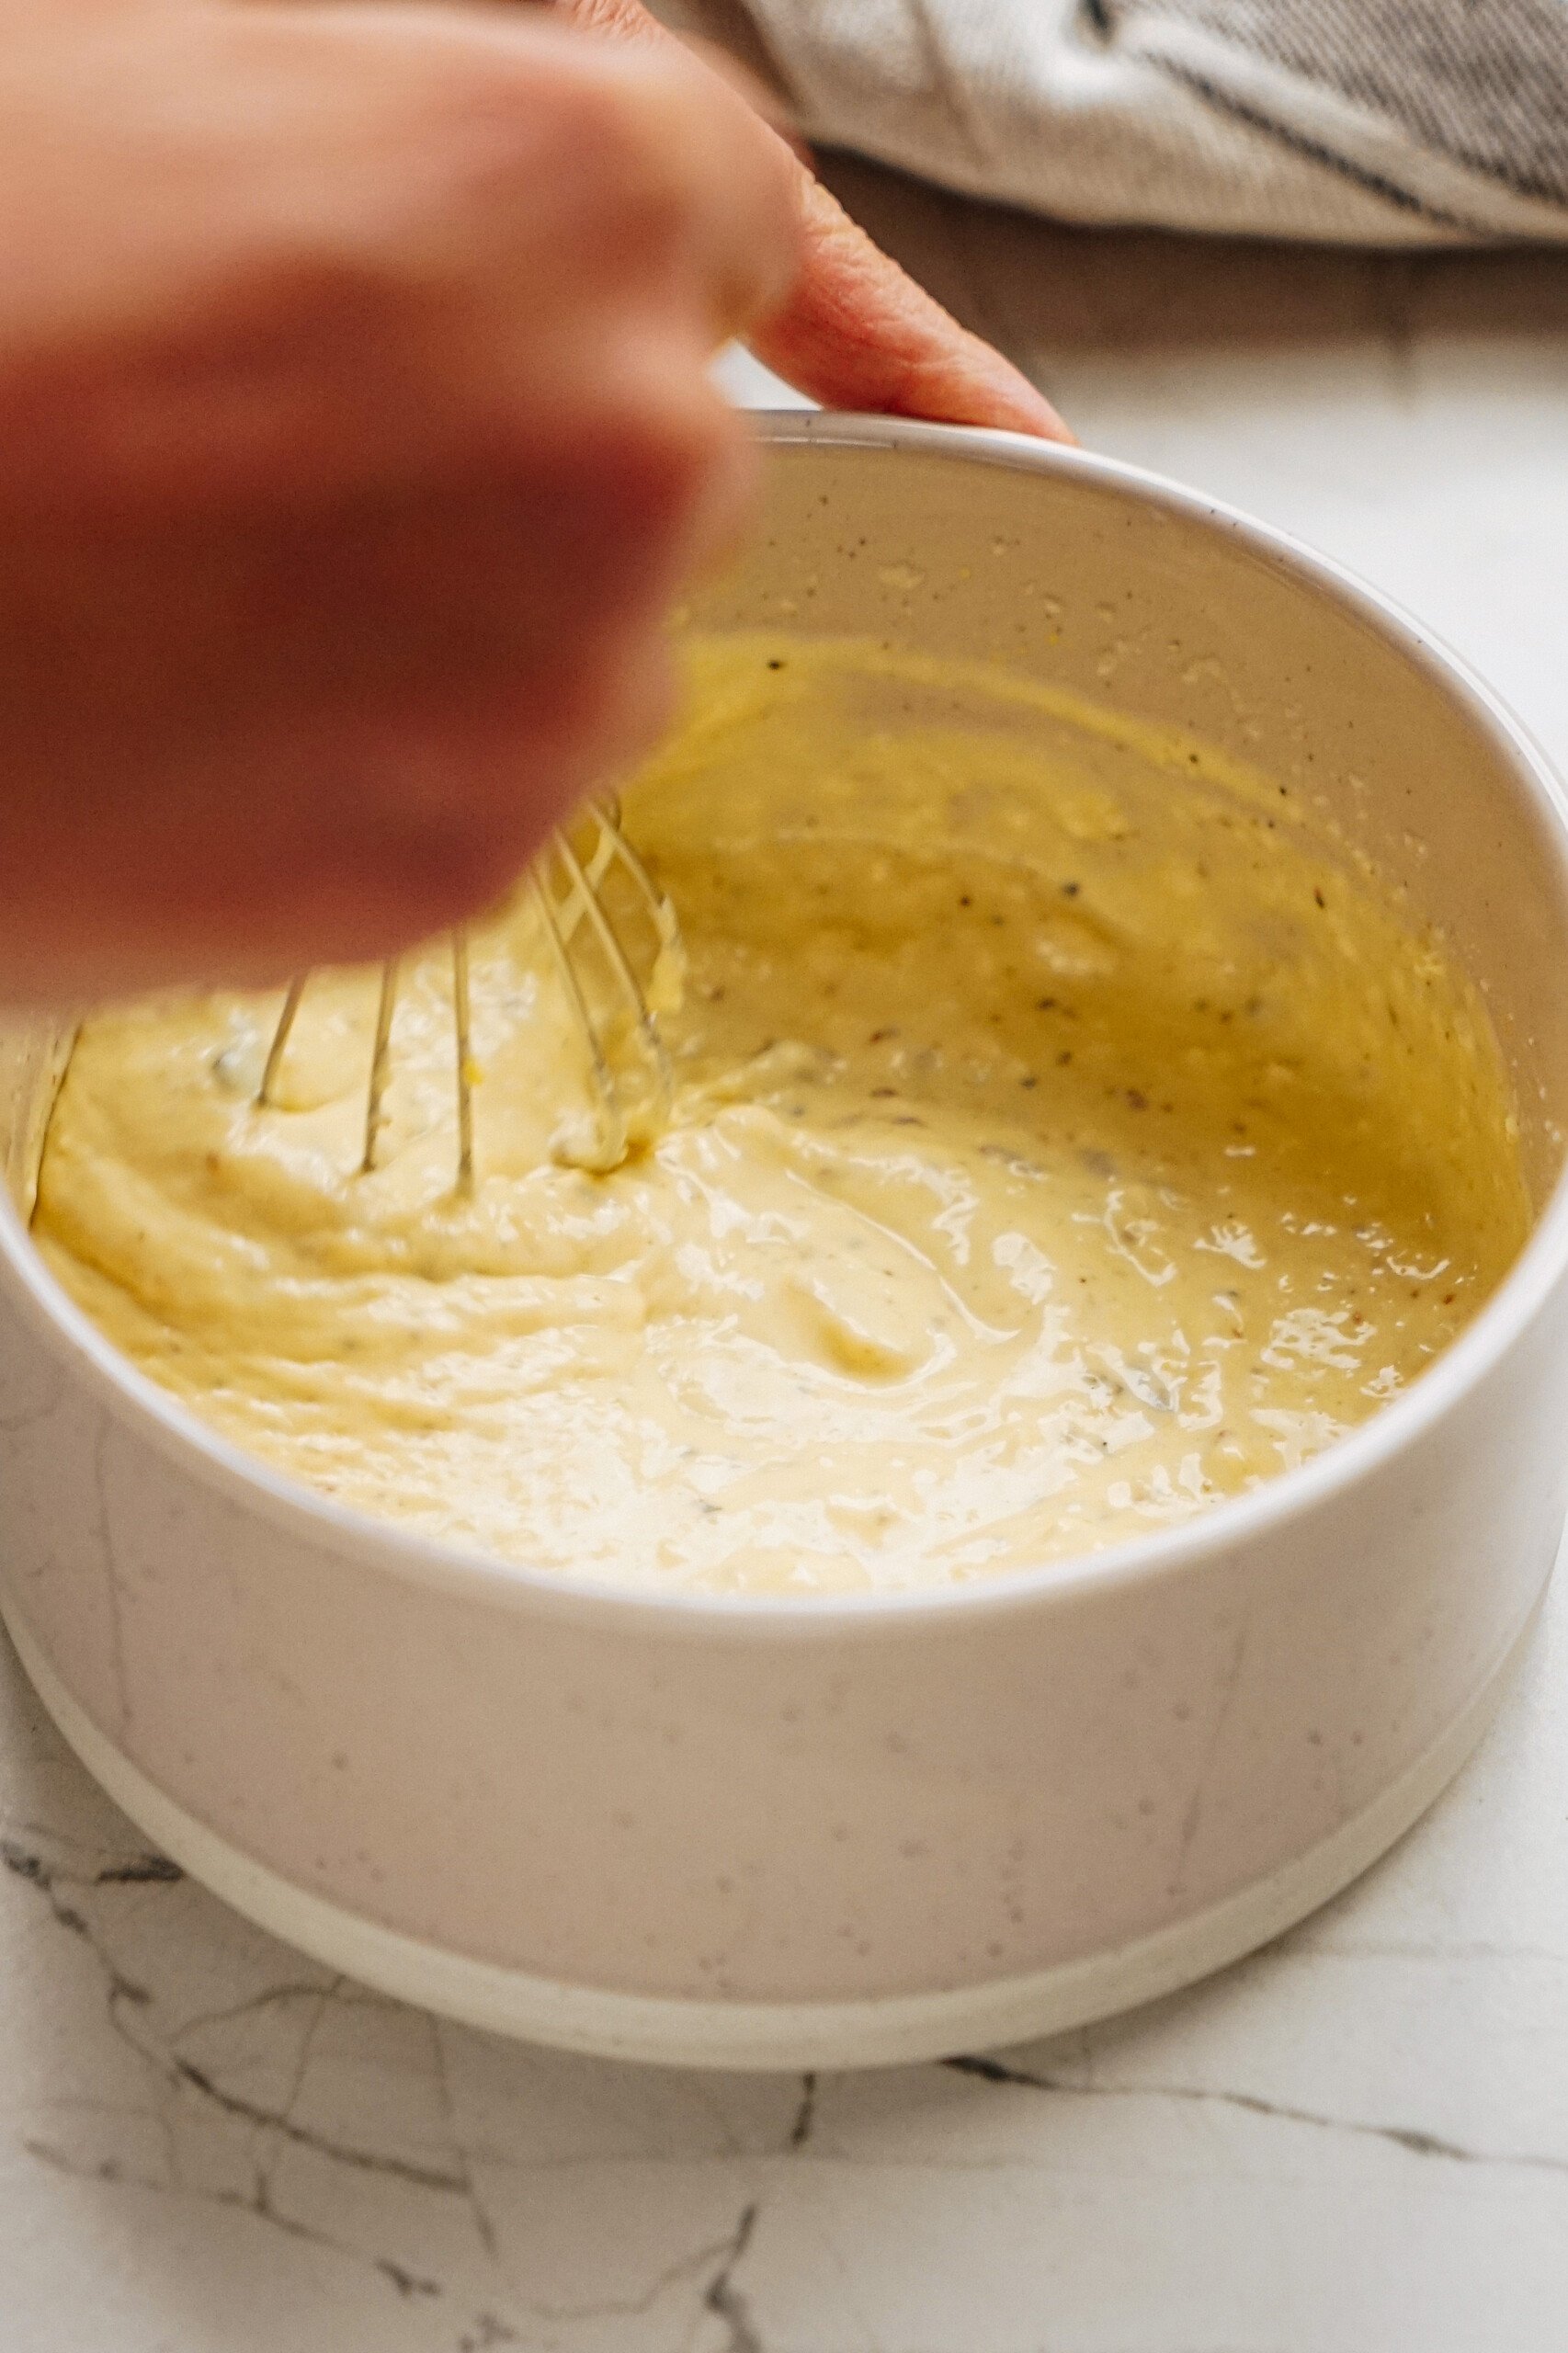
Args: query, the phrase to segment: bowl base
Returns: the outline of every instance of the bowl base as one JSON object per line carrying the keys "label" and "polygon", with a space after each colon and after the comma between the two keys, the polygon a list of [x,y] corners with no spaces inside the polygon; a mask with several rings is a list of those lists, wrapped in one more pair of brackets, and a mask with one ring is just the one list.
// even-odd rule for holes
{"label": "bowl base", "polygon": [[545,1980],[405,1937],[290,1882],[215,1834],[162,1791],[103,1734],[72,1697],[2,1592],[0,1617],[43,1707],[80,1761],[139,1828],[182,1869],[254,1923],[318,1961],[390,1995],[487,2030],[591,2055],[650,2063],[757,2071],[830,2070],[923,2062],[1069,2030],[1178,1989],[1259,1948],[1329,1899],[1377,1860],[1435,1801],[1487,1730],[1533,1631],[1540,1605],[1481,1689],[1428,1750],[1368,1805],[1303,1855],[1197,1915],[1114,1949],[978,1986],[850,2002],[792,2004],[720,2003],[630,1995]]}

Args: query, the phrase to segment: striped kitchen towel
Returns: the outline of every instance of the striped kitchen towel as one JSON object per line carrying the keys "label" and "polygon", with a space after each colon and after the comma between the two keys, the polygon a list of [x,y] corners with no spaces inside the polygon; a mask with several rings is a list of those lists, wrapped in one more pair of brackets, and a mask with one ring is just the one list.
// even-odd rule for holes
{"label": "striped kitchen towel", "polygon": [[[740,0],[808,137],[871,155],[961,190],[1025,205],[1066,220],[1386,244],[1568,240],[1568,0]],[[676,17],[723,37],[738,0],[677,0]]]}

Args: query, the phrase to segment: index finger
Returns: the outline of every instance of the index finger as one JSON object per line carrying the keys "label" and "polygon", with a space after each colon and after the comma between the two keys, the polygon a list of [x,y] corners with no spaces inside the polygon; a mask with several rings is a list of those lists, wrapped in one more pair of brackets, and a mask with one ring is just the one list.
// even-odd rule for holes
{"label": "index finger", "polygon": [[[852,221],[776,125],[772,134],[790,158],[804,241],[803,260],[787,294],[754,327],[748,339],[758,358],[800,390],[831,406],[1009,429],[1068,444],[1075,438],[1048,400],[1002,355],[959,323]],[[636,0],[556,0],[557,11],[586,28],[660,49],[683,45]],[[770,95],[727,60],[725,79],[735,79],[756,107],[771,119],[775,110]]]}

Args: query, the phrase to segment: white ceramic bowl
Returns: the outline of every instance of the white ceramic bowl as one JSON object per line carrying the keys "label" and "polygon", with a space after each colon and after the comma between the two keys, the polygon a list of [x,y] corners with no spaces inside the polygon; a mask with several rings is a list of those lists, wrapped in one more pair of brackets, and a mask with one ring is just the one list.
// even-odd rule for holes
{"label": "white ceramic bowl", "polygon": [[240,1457],[124,1364],[47,1276],[26,1238],[26,1207],[59,1050],[45,1031],[17,1028],[0,1049],[0,1130],[18,1207],[0,1208],[0,1561],[6,1620],[48,1707],[91,1768],[153,1839],[241,1909],[321,1958],[394,1992],[483,2024],[591,2051],[688,2062],[797,2067],[910,2059],[1063,2027],[1171,1987],[1267,1938],[1358,1873],[1423,1810],[1477,1738],[1543,1591],[1568,1499],[1568,1201],[1559,1182],[1568,1105],[1568,829],[1541,760],[1499,707],[1420,631],[1331,568],[1255,525],[1126,468],[1000,436],[795,415],[770,421],[770,517],[746,563],[701,602],[705,623],[863,631],[956,654],[1000,654],[1100,699],[1108,654],[1121,707],[1188,728],[1321,794],[1482,980],[1517,1083],[1540,1222],[1515,1271],[1456,1347],[1403,1397],[1311,1465],[1174,1532],[972,1589],[902,1598],[633,1598],[490,1564],[359,1518]]}

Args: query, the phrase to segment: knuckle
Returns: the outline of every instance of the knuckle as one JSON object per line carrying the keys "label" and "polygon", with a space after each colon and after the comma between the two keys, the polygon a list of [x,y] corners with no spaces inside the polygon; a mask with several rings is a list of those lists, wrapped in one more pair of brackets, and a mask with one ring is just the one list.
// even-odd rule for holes
{"label": "knuckle", "polygon": [[664,144],[642,81],[616,66],[608,68],[596,61],[593,66],[562,75],[558,81],[559,136],[585,177],[605,182],[623,197],[655,193],[668,181],[671,158],[662,152]]}
{"label": "knuckle", "polygon": [[669,60],[633,50],[629,55],[592,60],[591,70],[578,70],[563,107],[560,135],[562,186],[608,230],[621,271],[628,277],[722,240],[733,208],[744,203],[744,191],[726,164],[733,159],[733,100],[683,56]]}
{"label": "knuckle", "polygon": [[570,202],[578,232],[590,231],[595,214],[602,223],[640,224],[646,235],[670,234],[692,202],[694,173],[669,120],[670,105],[657,89],[664,69],[595,54],[514,52],[495,44],[452,60],[442,89],[427,95],[436,136],[444,138],[457,184],[482,199],[523,202],[546,220]]}
{"label": "knuckle", "polygon": [[693,126],[688,69],[637,51],[607,54],[597,52],[574,59],[566,83],[571,92],[569,109],[572,133],[582,141],[590,165],[616,169],[626,188],[657,193],[678,189],[690,182],[688,134]]}

